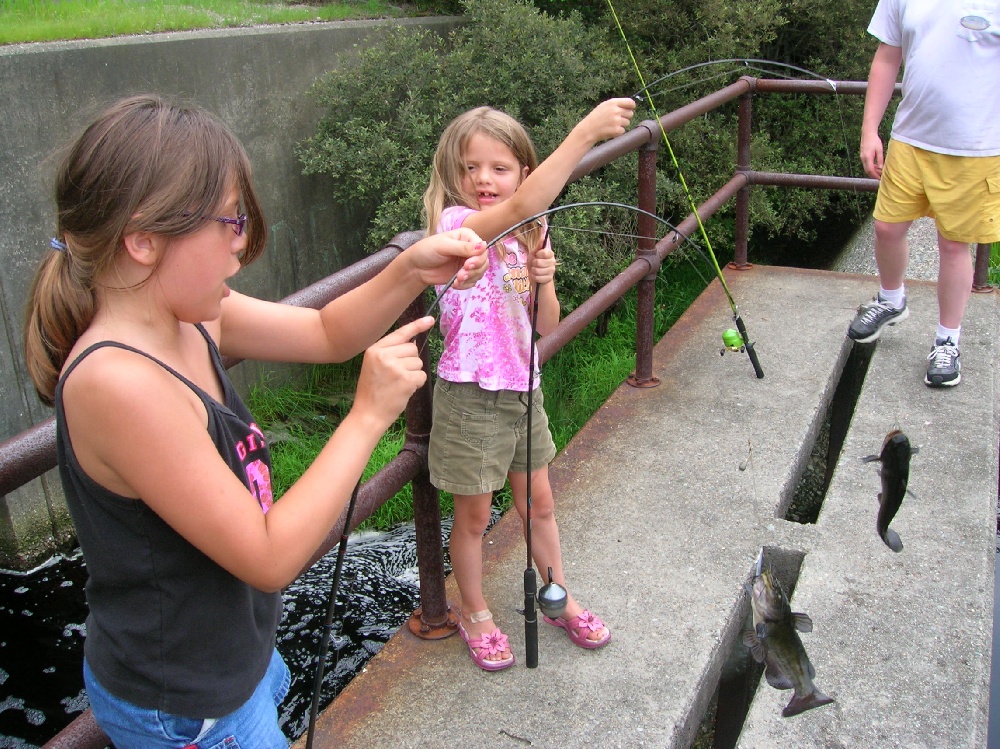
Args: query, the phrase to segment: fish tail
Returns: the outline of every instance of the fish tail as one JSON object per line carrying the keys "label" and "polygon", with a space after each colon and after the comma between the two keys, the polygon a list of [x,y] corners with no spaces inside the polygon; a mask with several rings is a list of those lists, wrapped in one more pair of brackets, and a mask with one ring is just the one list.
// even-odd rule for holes
{"label": "fish tail", "polygon": [[835,702],[835,700],[817,689],[810,693],[802,696],[797,694],[793,696],[782,712],[782,717],[791,717],[799,714],[805,711]]}

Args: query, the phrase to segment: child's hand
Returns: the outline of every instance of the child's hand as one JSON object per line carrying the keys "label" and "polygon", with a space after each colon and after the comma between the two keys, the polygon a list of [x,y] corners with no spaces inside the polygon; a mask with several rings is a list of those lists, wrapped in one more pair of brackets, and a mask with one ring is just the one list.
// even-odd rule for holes
{"label": "child's hand", "polygon": [[576,127],[583,128],[590,139],[594,143],[624,134],[634,114],[636,103],[633,99],[625,97],[606,100],[593,109]]}
{"label": "child's hand", "polygon": [[553,280],[557,264],[554,253],[551,248],[546,246],[539,249],[534,252],[529,254],[528,263],[528,270],[529,278],[532,283],[539,284],[547,283]]}
{"label": "child's hand", "polygon": [[447,283],[457,271],[457,277],[453,287],[460,289],[471,287],[481,278],[487,266],[486,243],[472,230],[464,228],[432,235],[411,246],[407,251],[413,265],[423,283],[427,285]]}
{"label": "child's hand", "polygon": [[418,349],[413,340],[415,336],[433,327],[434,319],[428,316],[409,323],[388,334],[365,351],[352,411],[366,414],[376,420],[375,427],[380,431],[388,428],[405,408],[410,397],[427,379]]}

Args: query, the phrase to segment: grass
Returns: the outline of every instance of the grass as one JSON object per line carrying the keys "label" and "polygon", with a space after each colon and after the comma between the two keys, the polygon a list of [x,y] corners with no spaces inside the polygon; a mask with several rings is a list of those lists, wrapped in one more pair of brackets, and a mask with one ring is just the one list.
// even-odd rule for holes
{"label": "grass", "polygon": [[[275,497],[279,498],[312,462],[350,406],[361,360],[357,359],[347,364],[310,367],[306,382],[298,387],[274,387],[265,381],[253,388],[247,404],[270,440]],[[581,333],[542,368],[546,409],[557,448],[561,450],[633,370],[636,322],[635,295],[632,291],[608,316],[606,333],[598,336],[592,328]],[[688,264],[667,262],[661,269],[657,287],[654,335],[658,340],[704,288],[704,279]],[[412,519],[412,493],[409,485],[383,505],[362,527],[384,530]],[[397,454],[404,441],[404,427],[401,421],[383,438],[367,467],[365,480]],[[509,486],[494,497],[494,504],[503,512],[511,506]],[[451,495],[441,492],[441,511],[446,517],[454,511]]]}
{"label": "grass", "polygon": [[0,0],[0,44],[100,38],[199,29],[215,29],[263,25],[366,18],[396,17],[407,15],[398,4],[391,5],[385,0],[344,0],[340,2],[296,2],[239,0],[85,0]]}
{"label": "grass", "polygon": [[988,268],[988,281],[991,285],[1000,286],[1000,242],[991,243],[989,270]]}

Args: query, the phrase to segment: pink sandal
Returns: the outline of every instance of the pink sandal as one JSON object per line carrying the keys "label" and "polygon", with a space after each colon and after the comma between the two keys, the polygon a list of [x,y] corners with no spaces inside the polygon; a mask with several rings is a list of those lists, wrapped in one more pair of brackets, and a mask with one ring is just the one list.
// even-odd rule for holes
{"label": "pink sandal", "polygon": [[[468,645],[470,656],[474,663],[482,669],[488,671],[498,671],[513,666],[515,659],[510,647],[507,635],[503,634],[499,628],[495,628],[490,632],[471,640],[460,619],[458,626],[460,635]],[[469,617],[472,623],[492,620],[492,613],[488,610],[471,613]],[[509,658],[498,660],[489,660],[487,656],[500,654],[504,652],[510,652]]]}
{"label": "pink sandal", "polygon": [[[564,628],[573,643],[582,648],[591,649],[599,648],[607,643],[611,637],[610,631],[598,617],[587,610],[583,610],[578,616],[573,617],[568,620],[562,617],[554,619],[543,615],[543,619],[549,624]],[[604,630],[605,635],[595,640],[589,639],[590,633]]]}

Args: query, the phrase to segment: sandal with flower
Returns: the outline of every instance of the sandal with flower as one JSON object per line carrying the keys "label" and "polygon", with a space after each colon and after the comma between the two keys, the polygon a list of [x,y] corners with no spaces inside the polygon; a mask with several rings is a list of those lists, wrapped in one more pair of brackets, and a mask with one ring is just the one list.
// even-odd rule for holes
{"label": "sandal with flower", "polygon": [[[599,648],[607,643],[611,637],[610,631],[604,624],[601,619],[587,610],[583,610],[579,615],[569,618],[559,617],[554,619],[543,615],[543,619],[549,624],[564,628],[573,643],[582,648],[591,649]],[[590,634],[594,632],[603,632],[603,636],[596,639],[590,639]]]}
{"label": "sandal with flower", "polygon": [[[470,656],[474,663],[482,669],[488,671],[498,671],[513,666],[515,659],[510,647],[507,635],[503,634],[499,628],[494,628],[491,632],[472,638],[465,629],[460,618],[458,626],[460,635],[468,645]],[[474,624],[485,621],[492,621],[492,614],[488,609],[478,612],[472,612],[469,616],[470,622]],[[509,652],[509,657],[498,660],[487,657]]]}

